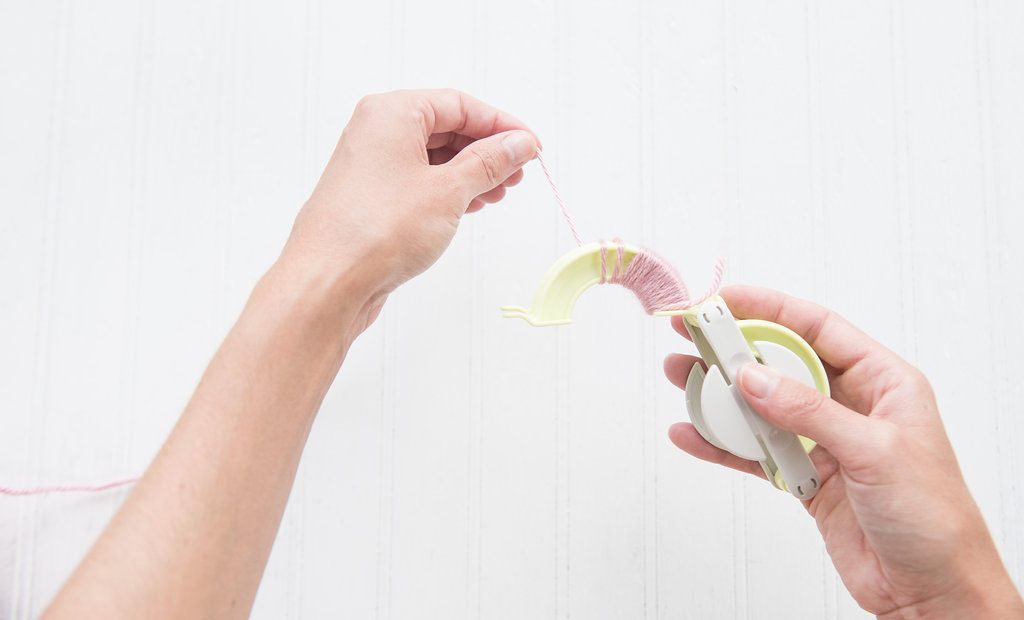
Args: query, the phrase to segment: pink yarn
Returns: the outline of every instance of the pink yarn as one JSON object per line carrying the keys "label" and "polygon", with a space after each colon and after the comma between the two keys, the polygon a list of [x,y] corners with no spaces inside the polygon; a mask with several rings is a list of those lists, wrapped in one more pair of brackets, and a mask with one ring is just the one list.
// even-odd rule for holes
{"label": "pink yarn", "polygon": [[725,267],[725,261],[723,257],[718,257],[715,263],[712,281],[709,287],[698,300],[691,305],[697,305],[717,294],[720,289]]}
{"label": "pink yarn", "polygon": [[[623,271],[624,251],[621,240],[617,238],[613,240],[616,250],[616,260],[610,278],[608,274],[607,247],[601,239],[601,284],[616,283],[628,288],[637,296],[648,314],[660,311],[685,309],[699,304],[718,292],[724,270],[723,258],[717,258],[711,286],[701,297],[695,300],[691,299],[687,288],[677,272],[667,262],[648,250],[641,248],[627,268]],[[578,246],[582,245],[582,238],[550,172],[542,153],[538,150],[537,159],[558,204],[565,220]]]}
{"label": "pink yarn", "polygon": [[619,283],[619,277],[622,271],[622,267],[624,256],[624,250],[621,243],[621,239],[615,238],[612,243],[616,243],[617,257],[616,263],[611,277],[607,277],[607,248],[603,239],[599,241],[600,247],[601,269],[601,284],[610,283]]}
{"label": "pink yarn", "polygon": [[685,309],[691,305],[687,287],[674,269],[667,263],[646,249],[641,249],[634,258],[619,283],[635,293],[648,314],[663,310]]}
{"label": "pink yarn", "polygon": [[13,496],[26,496],[59,493],[94,492],[98,492],[135,483],[139,478],[133,477],[95,485],[61,485],[32,487],[19,489],[4,486],[0,486],[0,495]]}
{"label": "pink yarn", "polygon": [[611,276],[608,276],[607,248],[602,239],[600,252],[601,264],[601,283],[612,283],[624,286],[635,294],[648,314],[663,311],[685,309],[699,304],[718,292],[724,270],[724,262],[720,257],[716,262],[712,283],[708,290],[699,298],[692,300],[685,284],[674,268],[663,259],[647,249],[641,248],[625,270],[622,270],[624,249],[620,240],[615,238],[616,260]]}
{"label": "pink yarn", "polygon": [[577,229],[574,221],[551,175],[541,151],[538,150],[536,156],[543,172],[553,192],[556,201],[559,206],[563,216],[578,246],[582,245],[582,239]]}

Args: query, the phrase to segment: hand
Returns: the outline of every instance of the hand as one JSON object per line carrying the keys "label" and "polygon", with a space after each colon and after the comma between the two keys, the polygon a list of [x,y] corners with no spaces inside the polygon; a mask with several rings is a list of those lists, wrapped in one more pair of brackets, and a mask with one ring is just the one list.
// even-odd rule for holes
{"label": "hand", "polygon": [[[895,617],[1024,617],[1024,606],[1003,566],[980,513],[969,492],[941,422],[933,392],[923,374],[828,309],[773,291],[746,287],[731,287],[721,293],[736,317],[764,319],[788,326],[807,340],[824,362],[830,378],[833,399],[756,363],[740,370],[737,383],[746,401],[770,423],[819,442],[810,455],[822,478],[821,489],[805,506],[815,520],[836,568],[855,600],[868,612]],[[692,456],[765,478],[760,466],[712,446],[690,424],[678,423],[668,430],[672,442]],[[666,376],[683,389],[690,369],[700,359],[686,355],[670,355],[665,362]],[[672,324],[682,335],[688,334],[678,316]]]}
{"label": "hand", "polygon": [[432,265],[451,242],[462,216],[502,199],[508,188],[518,183],[523,175],[521,167],[535,156],[540,144],[526,126],[515,118],[456,90],[420,90],[371,95],[359,101],[315,190],[297,218],[282,258],[315,263],[333,274],[356,279],[370,301],[369,324],[387,293]]}

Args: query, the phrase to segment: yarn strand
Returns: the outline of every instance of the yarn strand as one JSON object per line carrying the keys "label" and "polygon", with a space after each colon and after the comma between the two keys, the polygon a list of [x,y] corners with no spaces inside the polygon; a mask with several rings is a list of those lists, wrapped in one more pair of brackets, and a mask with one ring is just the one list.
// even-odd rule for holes
{"label": "yarn strand", "polygon": [[131,484],[138,481],[139,477],[132,477],[101,484],[93,485],[63,485],[41,486],[25,488],[16,488],[0,486],[0,495],[19,497],[24,496],[40,495],[60,493],[85,493],[98,492]]}
{"label": "yarn strand", "polygon": [[704,293],[693,305],[698,305],[702,303],[719,292],[725,268],[725,261],[724,257],[720,256],[716,258],[712,281],[709,287]]}
{"label": "yarn strand", "polygon": [[[721,256],[716,259],[711,285],[698,299],[691,298],[685,284],[675,271],[664,260],[647,250],[642,250],[627,268],[623,269],[623,249],[621,239],[615,238],[612,242],[617,255],[613,270],[609,277],[607,256],[608,248],[604,239],[600,240],[601,284],[609,283],[622,284],[637,294],[648,313],[659,311],[683,309],[697,305],[716,294],[720,288],[724,270],[724,260]],[[538,150],[536,157],[566,223],[579,247],[583,242],[574,220],[559,191],[542,152]]]}
{"label": "yarn strand", "polygon": [[556,201],[559,206],[564,219],[570,230],[578,247],[583,245],[582,239],[578,231],[573,218],[570,213],[565,203],[551,174],[541,151],[538,150],[536,154],[537,159],[550,187],[551,187]]}

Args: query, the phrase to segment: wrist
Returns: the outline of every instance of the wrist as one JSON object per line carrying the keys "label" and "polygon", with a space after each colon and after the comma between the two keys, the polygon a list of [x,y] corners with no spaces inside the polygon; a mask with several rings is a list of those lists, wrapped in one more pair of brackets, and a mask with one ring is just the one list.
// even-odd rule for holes
{"label": "wrist", "polygon": [[373,280],[355,261],[336,260],[326,261],[307,254],[292,251],[287,247],[258,283],[254,295],[273,299],[274,303],[301,317],[305,317],[329,331],[331,336],[341,336],[348,343],[366,327],[365,317],[382,297]]}
{"label": "wrist", "polygon": [[1005,568],[996,554],[987,570],[977,570],[971,578],[965,578],[962,590],[959,596],[960,606],[954,606],[955,600],[946,601],[944,609],[942,603],[932,606],[930,617],[954,617],[950,613],[950,609],[960,609],[964,614],[956,617],[1000,618],[1024,620],[1024,602]]}
{"label": "wrist", "polygon": [[956,585],[943,594],[896,609],[878,617],[890,619],[969,618],[991,618],[1024,619],[1024,601],[1002,564],[997,560],[994,566],[981,566],[962,574],[957,578]]}

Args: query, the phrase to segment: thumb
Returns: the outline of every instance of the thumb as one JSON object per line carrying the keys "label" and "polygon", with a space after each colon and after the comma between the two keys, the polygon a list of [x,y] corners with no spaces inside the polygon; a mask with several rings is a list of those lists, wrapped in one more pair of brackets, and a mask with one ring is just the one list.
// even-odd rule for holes
{"label": "thumb", "polygon": [[871,462],[876,453],[874,441],[882,431],[877,422],[847,408],[813,388],[787,377],[762,364],[749,362],[739,370],[737,384],[746,402],[769,423],[782,429],[810,438],[823,446],[845,467],[854,467]]}
{"label": "thumb", "polygon": [[473,198],[498,186],[516,171],[535,156],[538,146],[536,138],[527,131],[515,130],[497,134],[475,141],[464,148],[445,165],[454,169],[457,179],[469,198]]}

